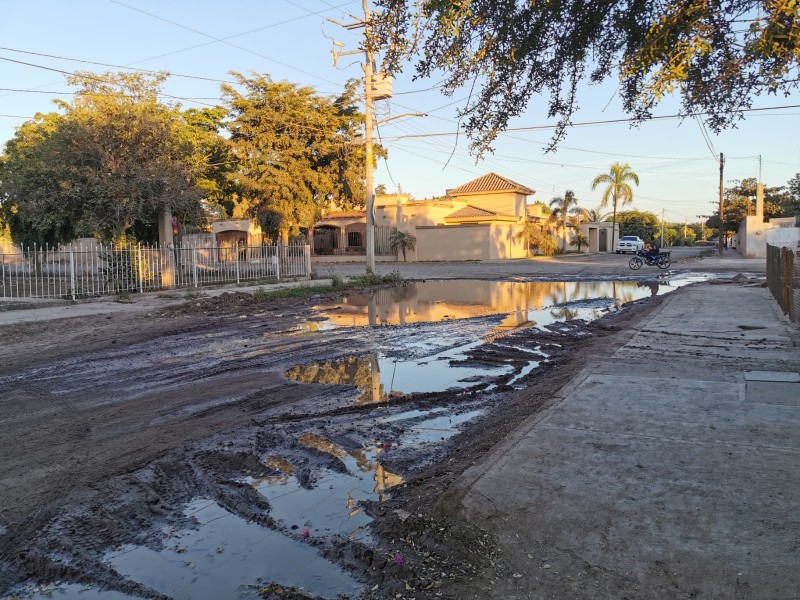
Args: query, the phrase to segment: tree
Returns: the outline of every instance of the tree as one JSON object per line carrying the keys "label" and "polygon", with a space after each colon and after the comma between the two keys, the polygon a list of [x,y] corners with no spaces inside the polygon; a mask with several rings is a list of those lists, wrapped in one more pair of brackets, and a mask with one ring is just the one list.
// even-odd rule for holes
{"label": "tree", "polygon": [[566,253],[567,249],[567,226],[569,222],[575,222],[575,215],[580,215],[583,210],[577,207],[578,201],[572,190],[566,190],[564,197],[555,197],[550,201],[549,205],[552,209],[550,218],[559,223],[562,229],[562,252]]}
{"label": "tree", "polygon": [[800,215],[800,173],[799,173],[787,183],[787,192],[785,200],[782,203],[782,207],[784,216],[796,216]]}
{"label": "tree", "polygon": [[2,219],[8,223],[13,239],[20,243],[56,244],[73,239],[77,235],[98,235],[106,239],[114,239],[157,220],[158,211],[166,207],[185,220],[199,219],[201,194],[196,185],[197,176],[205,164],[205,157],[196,151],[190,130],[177,107],[158,102],[159,89],[166,76],[137,73],[94,74],[80,73],[68,78],[68,83],[80,87],[71,103],[56,101],[65,113],[38,114],[34,119],[23,124],[6,146],[0,169],[0,194]]}
{"label": "tree", "polygon": [[320,96],[311,87],[302,87],[286,82],[273,82],[269,76],[253,74],[251,78],[233,72],[244,93],[227,84],[221,87],[229,107],[231,120],[227,125],[234,154],[238,160],[237,171],[231,175],[248,206],[250,215],[258,219],[263,229],[276,233],[285,244],[290,233],[297,233],[299,229],[312,226],[331,199],[343,207],[350,207],[364,199],[364,146],[354,143],[360,134],[363,118],[356,105],[356,82],[350,82],[342,95],[335,97]]}
{"label": "tree", "polygon": [[404,262],[406,262],[406,250],[414,250],[416,246],[416,237],[409,233],[401,231],[395,228],[390,235],[390,248],[396,255],[402,251]]}
{"label": "tree", "polygon": [[521,115],[529,99],[549,95],[548,117],[560,118],[551,145],[562,139],[579,102],[580,85],[618,79],[623,108],[638,122],[649,117],[661,98],[677,92],[682,100],[681,115],[702,114],[715,132],[734,124],[755,96],[765,93],[787,93],[799,87],[795,72],[800,62],[800,29],[795,1],[749,0],[673,0],[662,2],[619,0],[587,3],[581,0],[561,0],[557,2],[516,2],[489,0],[376,0],[381,12],[377,19],[377,42],[390,48],[383,68],[396,73],[409,58],[418,58],[415,67],[418,77],[446,76],[441,85],[444,94],[450,96],[467,84],[477,87],[460,113],[474,150],[482,154],[513,117]]}
{"label": "tree", "polygon": [[532,249],[545,256],[552,256],[558,249],[558,245],[551,232],[538,223],[529,222],[525,223],[523,229],[516,234],[516,238],[524,241],[528,247],[529,252]]}
{"label": "tree", "polygon": [[378,195],[383,195],[387,194],[387,189],[385,185],[385,184],[380,183],[382,184],[377,185],[375,189],[375,194]]}
{"label": "tree", "polygon": [[620,235],[637,236],[646,241],[652,240],[659,235],[660,229],[660,221],[657,215],[648,211],[628,210],[630,211],[621,211],[617,216],[617,221],[619,224]]}
{"label": "tree", "polygon": [[610,201],[613,207],[612,216],[612,233],[611,248],[615,248],[615,241],[616,217],[618,201],[624,206],[633,202],[633,190],[627,182],[632,180],[638,187],[639,183],[639,178],[637,174],[633,172],[628,164],[614,163],[611,166],[608,174],[600,174],[592,181],[592,190],[595,190],[599,185],[608,184],[601,199],[600,208],[605,208]]}
{"label": "tree", "polygon": [[582,231],[578,231],[570,243],[573,247],[577,247],[577,251],[580,253],[583,246],[588,247],[589,243],[588,237]]}
{"label": "tree", "polygon": [[589,209],[585,211],[585,217],[587,221],[592,222],[601,222],[606,220],[610,215],[602,211],[602,207],[597,209]]}
{"label": "tree", "polygon": [[[741,222],[749,215],[754,215],[756,210],[757,178],[746,178],[734,181],[734,185],[725,188],[723,200],[724,220],[724,232],[736,232]],[[768,218],[780,216],[790,216],[785,214],[785,208],[790,206],[791,193],[784,186],[770,187],[764,186],[764,217]],[[719,211],[717,208],[705,223],[707,227],[719,228]]]}

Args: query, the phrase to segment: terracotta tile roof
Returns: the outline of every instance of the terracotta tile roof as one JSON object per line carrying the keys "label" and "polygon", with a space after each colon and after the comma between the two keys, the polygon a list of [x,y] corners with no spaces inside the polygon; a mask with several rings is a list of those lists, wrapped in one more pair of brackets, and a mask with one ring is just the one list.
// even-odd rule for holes
{"label": "terracotta tile roof", "polygon": [[468,205],[467,206],[456,211],[444,217],[447,219],[480,218],[495,217],[497,213],[476,207]]}
{"label": "terracotta tile roof", "polygon": [[345,219],[366,217],[366,210],[352,210],[350,211],[336,211],[324,214],[322,217],[322,220],[336,219]]}
{"label": "terracotta tile roof", "polygon": [[515,191],[530,195],[535,194],[534,190],[492,172],[491,172],[472,181],[450,190],[449,194],[453,196],[479,193]]}

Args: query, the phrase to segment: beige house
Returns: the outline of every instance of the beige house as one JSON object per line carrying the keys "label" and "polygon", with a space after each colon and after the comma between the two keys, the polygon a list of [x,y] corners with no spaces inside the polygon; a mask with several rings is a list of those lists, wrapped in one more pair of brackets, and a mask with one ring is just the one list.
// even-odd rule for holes
{"label": "beige house", "polygon": [[[375,200],[376,256],[395,261],[395,256],[389,249],[389,235],[394,228],[414,235],[417,241],[415,250],[407,252],[407,260],[414,261],[482,260],[522,258],[528,256],[525,242],[517,237],[527,222],[542,219],[541,214],[529,214],[528,197],[534,194],[534,190],[494,173],[489,173],[448,191],[445,196],[426,200],[411,200],[407,194],[378,195]],[[333,211],[325,215],[313,228],[314,252],[316,257],[327,255],[360,255],[364,243],[366,216],[365,211]]]}
{"label": "beige house", "polygon": [[738,251],[746,258],[767,258],[767,245],[796,249],[800,248],[800,229],[797,225],[797,216],[780,218],[764,219],[764,197],[763,184],[758,182],[755,210],[755,215],[747,216],[740,224],[738,232],[734,236],[734,243]]}

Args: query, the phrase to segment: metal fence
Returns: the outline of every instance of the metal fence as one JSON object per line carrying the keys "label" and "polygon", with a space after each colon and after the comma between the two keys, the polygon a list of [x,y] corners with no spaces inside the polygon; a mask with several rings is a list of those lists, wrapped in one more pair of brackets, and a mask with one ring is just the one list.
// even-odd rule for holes
{"label": "metal fence", "polygon": [[794,251],[789,248],[783,248],[767,245],[767,277],[768,287],[782,309],[784,313],[788,315],[791,321],[800,324],[800,250]]}
{"label": "metal fence", "polygon": [[310,248],[306,245],[274,246],[203,247],[196,248],[135,245],[95,245],[74,245],[63,248],[36,247],[0,253],[0,297],[15,298],[54,298],[73,299],[113,294],[151,291],[260,280],[275,280],[310,276]]}

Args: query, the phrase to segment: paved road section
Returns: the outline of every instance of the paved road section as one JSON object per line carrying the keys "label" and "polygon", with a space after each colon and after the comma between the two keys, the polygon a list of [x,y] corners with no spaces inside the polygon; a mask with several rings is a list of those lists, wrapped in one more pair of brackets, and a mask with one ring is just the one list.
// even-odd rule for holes
{"label": "paved road section", "polygon": [[611,599],[632,598],[800,599],[800,332],[786,320],[765,288],[704,284],[677,291],[637,327],[619,350],[581,371],[561,393],[550,410],[521,424],[517,431],[465,474],[458,484],[465,515],[498,535],[511,566],[494,581],[492,589],[474,590],[474,597]]}

